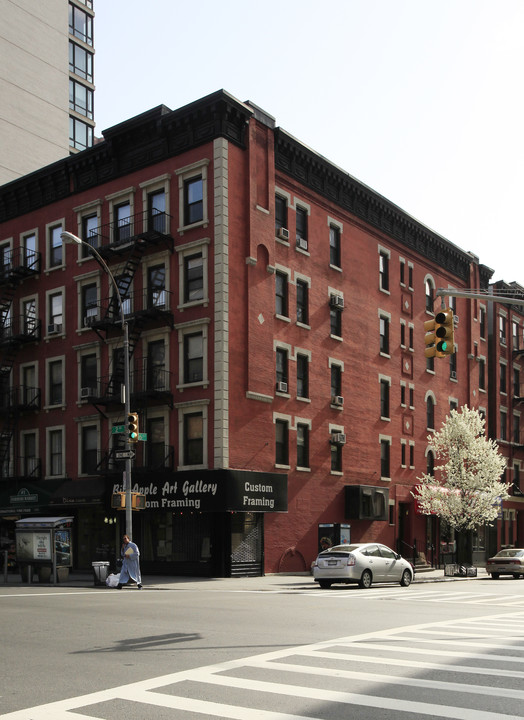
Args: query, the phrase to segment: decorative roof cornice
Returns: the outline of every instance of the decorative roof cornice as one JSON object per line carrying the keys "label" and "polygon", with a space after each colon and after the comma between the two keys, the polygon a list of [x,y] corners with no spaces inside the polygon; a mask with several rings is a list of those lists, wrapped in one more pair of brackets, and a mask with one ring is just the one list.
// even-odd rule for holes
{"label": "decorative roof cornice", "polygon": [[218,138],[223,137],[240,147],[245,147],[247,122],[253,113],[252,109],[222,89],[197,101],[174,111],[162,105],[103,131],[104,139],[85,151],[78,153],[0,187],[0,223],[47,205],[179,154]]}
{"label": "decorative roof cornice", "polygon": [[277,169],[375,228],[444,268],[452,274],[468,282],[472,256],[419,222],[388,200],[300,142],[280,128],[275,129],[275,164]]}

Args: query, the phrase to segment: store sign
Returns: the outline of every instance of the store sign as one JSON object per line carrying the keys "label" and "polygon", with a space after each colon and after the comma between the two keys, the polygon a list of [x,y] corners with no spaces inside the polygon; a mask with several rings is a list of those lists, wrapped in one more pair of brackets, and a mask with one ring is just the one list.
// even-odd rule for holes
{"label": "store sign", "polygon": [[32,493],[26,488],[21,488],[16,495],[10,495],[10,503],[13,505],[24,505],[34,503],[38,503],[38,494]]}
{"label": "store sign", "polygon": [[[209,512],[287,512],[287,476],[283,474],[269,473],[254,473],[246,471],[223,470],[195,471],[179,472],[164,479],[155,479],[147,483],[134,483],[131,490],[146,495],[146,509],[153,509],[178,511],[191,510]],[[125,491],[121,484],[114,483],[112,493]]]}

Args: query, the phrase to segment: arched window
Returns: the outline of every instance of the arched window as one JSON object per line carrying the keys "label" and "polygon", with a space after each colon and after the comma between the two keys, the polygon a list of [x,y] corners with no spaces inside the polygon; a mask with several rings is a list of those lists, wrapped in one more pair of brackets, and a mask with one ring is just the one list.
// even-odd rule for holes
{"label": "arched window", "polygon": [[433,476],[434,474],[434,456],[433,451],[429,450],[427,454],[427,464],[426,473]]}
{"label": "arched window", "polygon": [[428,396],[426,400],[427,427],[429,429],[434,429],[434,400],[432,396]]}
{"label": "arched window", "polygon": [[435,300],[434,293],[435,287],[433,282],[430,278],[426,278],[425,283],[425,309],[429,312],[433,312],[434,308],[434,298]]}

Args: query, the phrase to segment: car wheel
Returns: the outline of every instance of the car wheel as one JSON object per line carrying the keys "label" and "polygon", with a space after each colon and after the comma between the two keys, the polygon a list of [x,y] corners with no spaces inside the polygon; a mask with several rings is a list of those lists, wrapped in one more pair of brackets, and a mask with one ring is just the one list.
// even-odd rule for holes
{"label": "car wheel", "polygon": [[331,586],[332,582],[328,580],[320,580],[319,583],[320,588],[325,589],[329,589]]}
{"label": "car wheel", "polygon": [[359,586],[362,588],[370,588],[372,584],[372,576],[371,571],[367,570],[364,570],[362,574],[359,582]]}
{"label": "car wheel", "polygon": [[499,579],[499,573],[492,573],[492,579]]}
{"label": "car wheel", "polygon": [[408,587],[411,584],[412,578],[410,571],[406,569],[403,573],[401,578],[400,585],[404,587]]}

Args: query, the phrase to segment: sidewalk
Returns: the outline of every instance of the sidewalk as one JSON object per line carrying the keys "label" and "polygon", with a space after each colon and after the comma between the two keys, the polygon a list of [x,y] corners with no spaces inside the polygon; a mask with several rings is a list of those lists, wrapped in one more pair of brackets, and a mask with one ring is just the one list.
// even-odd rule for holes
{"label": "sidewalk", "polygon": [[[200,588],[207,590],[214,589],[222,591],[243,592],[255,591],[282,592],[291,592],[295,590],[308,590],[319,588],[310,574],[298,575],[275,574],[261,577],[213,578],[155,576],[143,575],[143,590],[192,590]],[[417,573],[414,580],[414,584],[446,582],[490,580],[490,576],[486,572],[484,568],[477,568],[477,577],[449,577],[444,575],[444,569],[426,571]],[[57,587],[66,588],[95,588],[101,590],[109,590],[104,586],[95,586],[93,573],[85,573],[72,573],[64,583],[58,583]],[[28,583],[22,583],[20,573],[9,573],[6,585],[4,576],[0,576],[0,587],[29,587]],[[30,586],[36,588],[53,587],[52,583],[40,583],[36,581]],[[123,589],[130,590],[136,590],[136,586],[131,585]]]}

